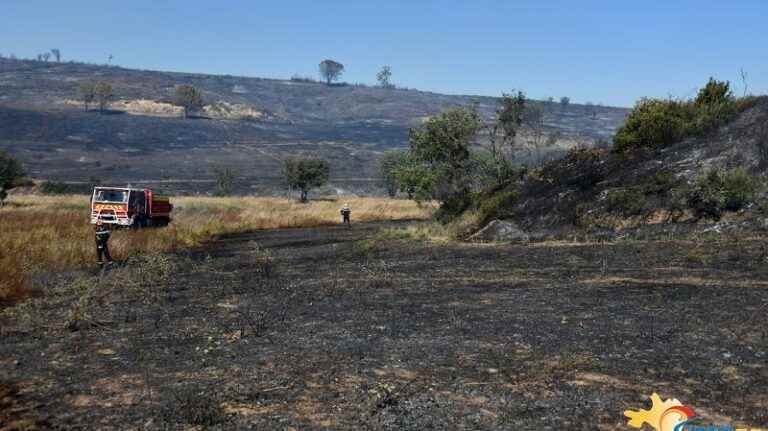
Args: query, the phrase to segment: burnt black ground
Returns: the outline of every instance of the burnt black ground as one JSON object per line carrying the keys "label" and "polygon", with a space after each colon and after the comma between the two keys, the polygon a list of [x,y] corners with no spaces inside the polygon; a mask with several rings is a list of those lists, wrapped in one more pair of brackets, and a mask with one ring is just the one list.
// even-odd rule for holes
{"label": "burnt black ground", "polygon": [[0,377],[19,386],[21,399],[56,429],[188,429],[196,423],[199,429],[626,429],[623,410],[647,408],[646,397],[655,392],[682,400],[710,422],[768,426],[768,331],[764,325],[768,283],[767,252],[762,240],[694,242],[678,241],[504,245],[441,244],[411,241],[371,240],[382,224],[264,231],[226,236],[187,257],[182,257],[169,279],[151,287],[145,296],[105,300],[94,308],[89,324],[66,328],[66,309],[38,310],[36,327],[9,320],[0,345]]}

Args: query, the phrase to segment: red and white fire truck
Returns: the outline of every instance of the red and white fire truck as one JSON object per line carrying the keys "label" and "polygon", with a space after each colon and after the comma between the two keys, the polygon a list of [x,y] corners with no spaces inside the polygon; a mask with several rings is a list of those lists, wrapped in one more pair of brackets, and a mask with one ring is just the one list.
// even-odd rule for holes
{"label": "red and white fire truck", "polygon": [[95,224],[100,218],[104,224],[111,224],[123,227],[131,227],[138,228],[150,226],[165,226],[171,221],[170,216],[173,207],[167,196],[156,194],[151,189],[104,187],[95,187],[91,199],[91,212],[90,223]]}

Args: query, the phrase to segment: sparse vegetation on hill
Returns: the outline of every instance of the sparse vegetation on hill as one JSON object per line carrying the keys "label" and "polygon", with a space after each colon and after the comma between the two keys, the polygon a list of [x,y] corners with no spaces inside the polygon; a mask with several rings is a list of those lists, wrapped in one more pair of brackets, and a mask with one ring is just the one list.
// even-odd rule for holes
{"label": "sparse vegetation on hill", "polygon": [[617,231],[654,224],[685,221],[702,223],[721,220],[726,213],[740,212],[744,228],[763,225],[759,220],[764,203],[765,145],[767,134],[764,125],[768,120],[768,97],[735,98],[728,83],[711,79],[692,101],[681,101],[644,99],[638,104],[616,136],[614,149],[574,148],[562,159],[550,162],[539,168],[528,169],[521,181],[485,184],[455,223],[469,222],[473,226],[463,232],[476,231],[490,221],[490,217],[510,220],[541,237],[555,236],[574,230]]}
{"label": "sparse vegetation on hill", "polygon": [[[215,180],[209,166],[230,166],[243,174],[234,193],[274,194],[284,191],[281,179],[282,159],[309,151],[329,161],[334,176],[329,180],[334,187],[356,193],[385,193],[378,178],[378,156],[386,150],[406,148],[410,128],[448,108],[474,106],[484,120],[494,118],[498,97],[446,95],[399,88],[358,85],[326,85],[313,79],[283,80],[200,74],[159,72],[73,62],[46,62],[0,59],[0,78],[2,89],[0,108],[0,149],[10,150],[24,162],[31,175],[41,180],[83,182],[93,175],[112,183],[127,183],[166,187],[177,193],[215,192]],[[610,139],[628,110],[600,106],[596,120],[592,120],[578,103],[562,107],[556,102],[530,102],[541,108],[545,135],[537,135],[543,144],[536,148],[523,129],[515,158],[541,161],[564,153],[572,146]],[[114,95],[105,113],[116,115],[92,116],[83,112],[85,102],[78,89],[81,83],[110,82]],[[183,121],[181,109],[171,104],[175,87],[182,85],[192,85],[205,95],[206,106],[200,113],[206,121]],[[96,105],[95,95],[87,100],[89,109]],[[479,133],[480,142],[488,138],[484,131]]]}

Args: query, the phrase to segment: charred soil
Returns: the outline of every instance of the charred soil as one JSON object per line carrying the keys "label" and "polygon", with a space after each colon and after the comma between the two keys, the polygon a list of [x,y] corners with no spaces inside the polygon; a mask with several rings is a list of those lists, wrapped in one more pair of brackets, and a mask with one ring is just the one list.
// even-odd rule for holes
{"label": "charred soil", "polygon": [[[136,270],[152,283],[139,288],[127,278],[125,291],[88,291],[89,301],[64,295],[60,302],[21,308],[5,315],[0,346],[0,378],[25,390],[6,393],[9,402],[28,403],[37,417],[56,429],[325,429],[615,429],[625,426],[624,410],[642,408],[653,391],[682,401],[713,422],[767,427],[768,335],[764,322],[768,288],[767,249],[760,239],[706,241],[618,241],[610,243],[540,243],[518,245],[436,244],[425,242],[374,239],[382,223],[339,227],[269,230],[223,237],[188,255],[175,257],[166,277],[149,276],[127,264],[118,271]],[[115,284],[107,273],[94,280]],[[0,414],[0,429],[8,424]]]}

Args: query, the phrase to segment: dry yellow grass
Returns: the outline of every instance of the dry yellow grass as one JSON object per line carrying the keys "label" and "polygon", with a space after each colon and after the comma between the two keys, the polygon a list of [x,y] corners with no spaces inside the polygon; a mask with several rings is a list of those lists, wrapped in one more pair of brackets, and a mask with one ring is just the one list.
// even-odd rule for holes
{"label": "dry yellow grass", "polygon": [[[172,223],[168,228],[137,230],[116,230],[109,245],[114,258],[123,259],[132,251],[167,251],[196,246],[216,235],[259,229],[319,226],[339,223],[339,210],[342,202],[348,202],[352,209],[352,222],[406,219],[425,219],[431,216],[433,206],[419,206],[410,201],[379,198],[342,198],[338,200],[319,200],[304,204],[281,198],[241,197],[222,198],[204,197],[181,197],[172,199],[175,208]],[[79,195],[64,196],[16,195],[10,198],[8,204],[0,209],[0,303],[16,300],[23,295],[26,278],[31,273],[79,266],[96,261],[92,226],[88,224],[88,197]]]}

